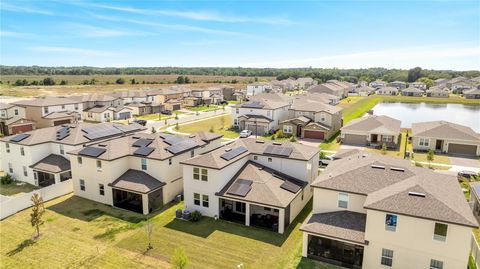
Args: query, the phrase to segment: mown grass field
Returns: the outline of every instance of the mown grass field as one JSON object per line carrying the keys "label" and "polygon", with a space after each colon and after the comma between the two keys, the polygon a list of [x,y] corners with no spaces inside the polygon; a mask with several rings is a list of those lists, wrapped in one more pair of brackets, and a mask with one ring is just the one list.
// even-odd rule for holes
{"label": "mown grass field", "polygon": [[228,129],[232,126],[232,114],[225,114],[225,115],[189,123],[180,124],[178,129],[174,130],[185,133],[192,133],[202,131],[212,131],[224,135],[225,138],[237,138],[239,135],[239,133]]}
{"label": "mown grass field", "polygon": [[147,242],[144,216],[100,204],[74,196],[68,195],[46,203],[45,223],[41,228],[41,237],[35,241],[31,240],[34,231],[29,222],[29,210],[23,211],[0,222],[0,253],[0,268],[169,268],[170,257],[176,248],[183,248],[189,260],[189,268],[236,268],[240,264],[245,268],[305,268],[332,269],[337,267],[308,260],[301,257],[302,234],[298,228],[311,209],[311,203],[306,207],[284,235],[268,231],[204,217],[197,223],[174,220],[175,209],[183,207],[182,203],[171,206],[162,212],[151,214],[149,221],[153,224],[152,241],[153,249],[146,252]]}

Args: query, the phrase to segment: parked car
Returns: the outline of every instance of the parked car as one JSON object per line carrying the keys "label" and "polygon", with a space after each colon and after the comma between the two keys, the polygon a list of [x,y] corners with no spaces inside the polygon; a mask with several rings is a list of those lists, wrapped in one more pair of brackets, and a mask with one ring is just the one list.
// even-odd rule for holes
{"label": "parked car", "polygon": [[133,122],[141,125],[144,126],[148,123],[147,122],[146,120],[134,120]]}
{"label": "parked car", "polygon": [[229,104],[228,101],[224,101],[226,100],[222,101],[218,104],[223,105],[228,105]]}
{"label": "parked car", "polygon": [[166,115],[172,115],[172,111],[170,110],[163,110],[159,113]]}
{"label": "parked car", "polygon": [[465,170],[458,172],[458,174],[457,174],[459,178],[474,179],[477,175],[478,174],[473,171],[468,171]]}
{"label": "parked car", "polygon": [[244,130],[240,132],[240,138],[245,138],[250,136],[251,134],[252,136],[252,131],[248,130]]}

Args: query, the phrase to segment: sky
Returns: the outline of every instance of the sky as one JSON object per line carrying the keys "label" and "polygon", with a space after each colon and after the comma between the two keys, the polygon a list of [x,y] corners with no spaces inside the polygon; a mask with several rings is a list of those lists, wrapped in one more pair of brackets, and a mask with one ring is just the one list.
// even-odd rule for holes
{"label": "sky", "polygon": [[429,69],[460,70],[480,70],[480,0],[370,1],[199,1],[69,1],[65,0],[47,1],[20,1],[0,0],[0,64],[7,65],[128,67],[170,66],[189,67],[261,67],[288,68],[292,67],[357,68],[379,67],[408,69],[417,66]]}

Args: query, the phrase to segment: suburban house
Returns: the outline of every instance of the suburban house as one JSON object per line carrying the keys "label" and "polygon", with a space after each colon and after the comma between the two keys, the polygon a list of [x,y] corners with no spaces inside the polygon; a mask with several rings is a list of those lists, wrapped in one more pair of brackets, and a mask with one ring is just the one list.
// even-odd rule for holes
{"label": "suburban house", "polygon": [[467,99],[480,99],[480,89],[478,88],[474,89],[472,89],[465,91],[464,90],[463,96]]}
{"label": "suburban house", "polygon": [[371,82],[370,81],[369,86],[374,88],[377,89],[385,87],[387,87],[387,83],[384,81],[380,80],[376,80]]}
{"label": "suburban house", "polygon": [[347,96],[348,96],[349,91],[354,88],[354,85],[347,82],[342,82],[334,80],[330,80],[325,83],[313,86],[312,86],[306,90],[310,93],[322,93],[334,95],[341,99],[346,97]]}
{"label": "suburban house", "polygon": [[353,93],[349,93],[349,96],[368,96],[374,93],[375,93],[375,89],[373,87],[367,86],[360,86],[362,87],[355,88],[353,91]]}
{"label": "suburban house", "polygon": [[[125,91],[115,92],[110,95],[122,99],[121,105],[122,103],[126,108],[130,109],[130,115],[124,112],[128,112],[128,110],[123,111],[123,115],[118,114],[118,118],[122,118],[129,119],[125,117],[136,115],[143,115],[147,114],[160,113],[163,109],[163,104],[159,102],[157,97],[160,93],[156,90],[144,90],[140,91]],[[116,107],[118,111],[120,105]]]}
{"label": "suburban house", "polygon": [[413,150],[424,151],[431,149],[442,153],[457,154],[471,156],[480,156],[480,134],[475,132],[474,130],[469,127],[445,121],[430,121],[432,122],[412,123],[412,144]]}
{"label": "suburban house", "polygon": [[35,122],[31,120],[26,119],[26,115],[25,108],[12,104],[0,103],[0,134],[4,135],[11,135],[25,132],[33,130],[35,127]]}
{"label": "suburban house", "polygon": [[297,137],[327,140],[339,131],[342,125],[342,114],[341,112],[342,108],[310,99],[306,96],[302,98],[296,98],[288,111],[288,119],[280,123],[280,129],[286,134],[296,135]]}
{"label": "suburban house", "polygon": [[108,123],[99,124],[83,123],[76,124],[67,124],[39,129],[11,136],[4,137],[0,139],[2,162],[2,170],[9,174],[16,180],[26,182],[34,185],[43,187],[57,183],[71,178],[70,165],[69,157],[67,152],[81,147],[86,144],[101,141],[106,139],[140,131],[145,129],[137,124],[128,125]]}
{"label": "suburban house", "polygon": [[394,81],[387,84],[389,85],[387,86],[397,88],[399,90],[405,89],[407,86],[407,84],[405,82],[401,81]]}
{"label": "suburban house", "polygon": [[287,91],[292,90],[299,88],[297,81],[290,78],[282,80],[273,80],[269,83],[272,87],[272,90],[279,93]]}
{"label": "suburban house", "polygon": [[262,135],[275,131],[279,128],[279,124],[288,118],[288,111],[293,101],[293,99],[282,94],[272,93],[263,93],[250,97],[250,101],[236,105],[232,107],[232,124],[242,130],[246,129],[252,131],[253,134]]}
{"label": "suburban house", "polygon": [[473,88],[473,84],[468,78],[462,77],[456,77],[447,82],[447,85],[453,93],[461,94],[465,91],[469,90]]}
{"label": "suburban house", "polygon": [[98,202],[144,214],[148,214],[155,210],[172,201],[183,192],[182,168],[181,163],[182,161],[212,150],[221,146],[220,139],[221,135],[205,132],[184,136],[178,136],[160,133],[150,134],[140,133],[114,138],[70,151],[73,189],[75,195]]}
{"label": "suburban house", "polygon": [[401,95],[404,96],[414,96],[419,97],[423,96],[424,91],[418,88],[410,87],[402,90],[401,91]]}
{"label": "suburban house", "polygon": [[337,105],[339,103],[340,99],[338,96],[325,93],[307,93],[303,94],[298,94],[294,96],[292,96],[292,98],[299,99],[299,98],[308,99],[319,102],[332,105],[333,106]]}
{"label": "suburban house", "polygon": [[132,116],[132,109],[124,106],[124,103],[122,98],[115,96],[100,94],[89,94],[85,95],[81,95],[75,96],[70,97],[83,105],[83,119],[88,121],[101,122],[107,122],[113,120],[121,120],[130,119]]}
{"label": "suburban house", "polygon": [[316,178],[319,159],[319,149],[297,143],[256,140],[252,138],[245,138],[210,152],[182,162],[183,170],[185,209],[191,212],[197,210],[203,215],[266,229],[280,233],[284,233],[288,226],[301,211],[310,199],[312,192],[309,185]]}
{"label": "suburban house", "polygon": [[306,89],[311,86],[318,84],[318,82],[310,77],[301,77],[296,80],[296,81],[298,85],[298,88],[302,89]]}
{"label": "suburban house", "polygon": [[359,82],[358,80],[357,87],[360,87],[369,86],[369,83],[367,81],[361,80]]}
{"label": "suburban house", "polygon": [[435,80],[434,81],[435,86],[440,86],[445,87],[447,86],[447,82],[449,81],[448,79],[440,78]]}
{"label": "suburban house", "polygon": [[83,105],[75,100],[70,98],[56,97],[42,97],[33,99],[18,101],[11,104],[18,106],[23,107],[25,111],[25,118],[35,122],[36,128],[42,128],[56,126],[70,123],[74,123],[81,119],[81,114],[83,109]]}
{"label": "suburban house", "polygon": [[410,83],[409,87],[411,87],[422,90],[423,91],[425,91],[427,89],[427,85],[423,82],[417,81],[418,82],[414,82]]}
{"label": "suburban house", "polygon": [[262,93],[266,92],[267,93],[271,91],[272,91],[272,86],[270,83],[262,82],[255,82],[255,83],[247,85],[247,89],[246,94],[248,96],[253,96]]}
{"label": "suburban house", "polygon": [[433,86],[426,91],[427,97],[433,97],[448,98],[450,92],[448,88],[444,86]]}
{"label": "suburban house", "polygon": [[399,144],[401,133],[401,121],[384,115],[371,115],[352,120],[347,124],[341,128],[341,142],[345,144],[363,145],[376,147],[380,147],[384,144],[389,148],[397,148]]}
{"label": "suburban house", "polygon": [[202,89],[192,89],[189,97],[184,98],[184,102],[185,106],[190,107],[200,105],[216,105],[223,101],[223,92],[222,88],[216,87],[210,87],[212,88]]}
{"label": "suburban house", "polygon": [[303,256],[348,268],[380,269],[385,268],[467,268],[473,228],[478,228],[478,224],[460,188],[455,176],[438,173],[428,169],[413,166],[410,161],[378,154],[364,152],[333,161],[318,177],[312,185],[314,191],[313,200],[313,212],[304,222],[300,229],[303,233]]}
{"label": "suburban house", "polygon": [[229,101],[236,100],[236,98],[234,94],[238,92],[237,91],[234,87],[228,86],[223,86],[222,89],[222,94],[224,99]]}
{"label": "suburban house", "polygon": [[384,88],[379,88],[376,90],[376,94],[381,95],[385,95],[394,96],[398,94],[399,90],[397,88],[391,87],[382,87]]}

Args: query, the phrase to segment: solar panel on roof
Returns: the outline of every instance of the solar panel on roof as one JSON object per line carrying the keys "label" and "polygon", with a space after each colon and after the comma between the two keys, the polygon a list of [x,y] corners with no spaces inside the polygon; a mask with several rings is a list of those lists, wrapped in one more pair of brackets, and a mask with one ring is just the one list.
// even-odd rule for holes
{"label": "solar panel on roof", "polygon": [[242,105],[243,108],[263,108],[264,106],[264,105],[257,101],[252,101],[254,102],[247,103]]}
{"label": "solar panel on roof", "polygon": [[284,189],[290,192],[294,193],[298,192],[301,188],[302,187],[290,181],[285,180],[281,185],[280,188]]}
{"label": "solar panel on roof", "polygon": [[248,151],[248,149],[242,146],[240,146],[238,147],[233,149],[221,155],[220,157],[225,160],[228,161]]}
{"label": "solar panel on roof", "polygon": [[263,153],[266,154],[282,156],[289,157],[293,150],[293,148],[289,147],[278,146],[272,145],[270,145],[266,147]]}
{"label": "solar panel on roof", "polygon": [[238,179],[237,179],[228,190],[227,193],[233,195],[244,197],[248,194],[252,187],[251,186],[253,182],[252,180]]}
{"label": "solar panel on roof", "polygon": [[81,155],[93,157],[97,157],[104,153],[107,150],[103,148],[89,147],[85,147],[80,151],[79,150],[78,154]]}
{"label": "solar panel on roof", "polygon": [[20,135],[16,135],[15,137],[9,139],[9,141],[14,142],[19,142],[29,137],[31,135],[29,134],[18,134]]}
{"label": "solar panel on roof", "polygon": [[172,145],[165,148],[166,150],[173,154],[177,154],[191,149],[196,147],[197,145],[195,141],[191,140],[184,140]]}
{"label": "solar panel on roof", "polygon": [[94,126],[86,128],[84,128],[81,130],[87,134],[83,135],[88,139],[91,140],[100,139],[106,137],[122,134],[122,130],[121,130],[117,128],[112,125],[103,124],[99,124]]}
{"label": "solar panel on roof", "polygon": [[170,145],[173,145],[178,143],[185,139],[184,137],[178,136],[172,136],[174,135],[170,136],[164,139],[164,142]]}
{"label": "solar panel on roof", "polygon": [[62,140],[68,136],[69,136],[69,133],[65,133],[65,132],[63,133],[58,133],[56,136],[56,140]]}
{"label": "solar panel on roof", "polygon": [[133,153],[134,155],[147,156],[154,151],[154,148],[150,147],[141,147],[139,148]]}
{"label": "solar panel on roof", "polygon": [[153,140],[151,139],[139,139],[133,143],[132,146],[135,147],[145,147],[151,144]]}

